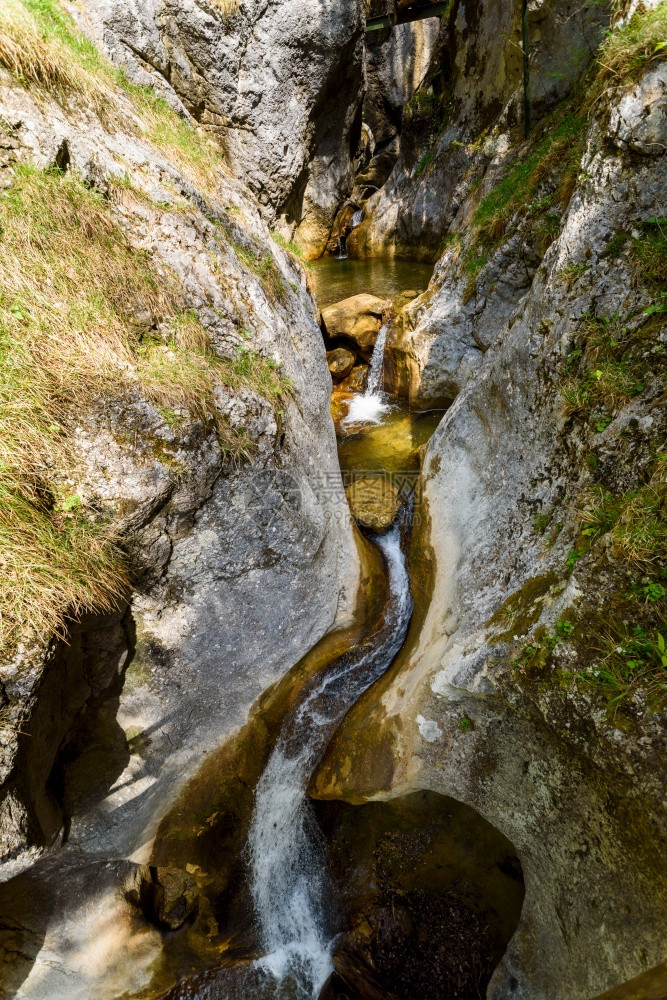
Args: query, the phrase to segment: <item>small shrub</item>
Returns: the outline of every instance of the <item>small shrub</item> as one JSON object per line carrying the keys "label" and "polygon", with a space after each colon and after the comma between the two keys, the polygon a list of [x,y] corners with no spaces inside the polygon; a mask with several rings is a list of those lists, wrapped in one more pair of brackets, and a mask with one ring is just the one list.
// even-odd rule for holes
{"label": "small shrub", "polygon": [[241,0],[211,0],[213,6],[218,8],[221,12],[224,18],[230,17],[234,14],[238,12],[241,6]]}

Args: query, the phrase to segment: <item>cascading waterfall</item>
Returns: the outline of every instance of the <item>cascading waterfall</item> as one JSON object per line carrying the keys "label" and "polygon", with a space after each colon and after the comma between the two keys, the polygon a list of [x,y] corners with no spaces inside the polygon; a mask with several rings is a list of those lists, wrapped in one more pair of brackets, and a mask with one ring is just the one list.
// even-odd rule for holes
{"label": "cascading waterfall", "polygon": [[388,325],[384,324],[381,328],[371,358],[367,388],[365,395],[369,396],[376,395],[381,391],[384,368],[384,360],[388,330]]}
{"label": "cascading waterfall", "polygon": [[389,667],[404,642],[412,611],[412,603],[405,557],[401,548],[401,528],[397,525],[386,536],[376,539],[388,565],[390,596],[380,634],[338,659],[332,670],[323,678],[314,679],[287,720],[258,786],[249,837],[252,893],[265,955],[256,965],[275,979],[277,996],[282,983],[289,982],[299,1000],[315,1000],[333,969],[331,954],[336,927],[330,899],[326,894],[327,874],[323,844],[306,792],[307,784],[337,724],[365,690]]}
{"label": "cascading waterfall", "polygon": [[384,324],[378,335],[371,358],[366,391],[361,395],[356,396],[351,400],[347,414],[342,422],[344,427],[360,423],[380,423],[383,415],[390,409],[390,405],[382,391],[386,343],[388,334],[388,324]]}
{"label": "cascading waterfall", "polygon": [[335,255],[336,259],[343,260],[347,259],[347,238],[352,230],[358,227],[364,219],[364,209],[358,209],[352,215],[347,225],[345,233],[338,237]]}

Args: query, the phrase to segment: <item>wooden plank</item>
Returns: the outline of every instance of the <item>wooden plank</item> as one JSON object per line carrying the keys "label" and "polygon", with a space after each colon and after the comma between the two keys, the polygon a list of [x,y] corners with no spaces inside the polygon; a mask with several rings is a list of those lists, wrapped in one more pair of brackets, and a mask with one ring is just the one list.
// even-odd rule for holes
{"label": "wooden plank", "polygon": [[623,985],[598,996],[595,1000],[664,1000],[667,995],[667,961],[661,965],[643,974]]}
{"label": "wooden plank", "polygon": [[441,2],[419,7],[409,8],[398,11],[397,20],[395,21],[393,16],[389,15],[369,19],[366,24],[366,33],[383,29],[389,27],[394,27],[396,23],[401,24],[414,22],[423,19],[442,16],[449,6],[449,2]]}

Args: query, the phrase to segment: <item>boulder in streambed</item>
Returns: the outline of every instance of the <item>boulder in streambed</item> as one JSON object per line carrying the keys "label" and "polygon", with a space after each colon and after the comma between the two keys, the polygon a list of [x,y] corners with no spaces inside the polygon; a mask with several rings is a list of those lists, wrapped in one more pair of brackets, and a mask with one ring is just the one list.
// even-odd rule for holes
{"label": "boulder in streambed", "polygon": [[348,376],[352,371],[354,367],[356,359],[354,353],[344,348],[337,348],[326,353],[328,367],[334,381],[339,382]]}
{"label": "boulder in streambed", "polygon": [[352,393],[362,393],[366,390],[369,370],[369,366],[365,364],[355,366],[345,379],[343,379],[338,387],[341,390]]}
{"label": "boulder in streambed", "polygon": [[131,885],[126,894],[129,901],[140,908],[148,920],[160,929],[171,931],[178,930],[189,920],[196,916],[199,906],[199,896],[196,882],[189,874],[178,869],[151,865],[142,865],[134,873]]}
{"label": "boulder in streambed", "polygon": [[400,496],[398,488],[389,478],[382,476],[362,476],[346,489],[346,493],[352,514],[359,525],[376,533],[384,533],[388,531],[394,522],[400,508]]}
{"label": "boulder in streambed", "polygon": [[364,360],[369,360],[383,322],[391,315],[393,308],[390,300],[383,299],[373,295],[362,293],[348,298],[323,309],[322,318],[327,337],[332,340],[339,337],[346,338],[354,343]]}

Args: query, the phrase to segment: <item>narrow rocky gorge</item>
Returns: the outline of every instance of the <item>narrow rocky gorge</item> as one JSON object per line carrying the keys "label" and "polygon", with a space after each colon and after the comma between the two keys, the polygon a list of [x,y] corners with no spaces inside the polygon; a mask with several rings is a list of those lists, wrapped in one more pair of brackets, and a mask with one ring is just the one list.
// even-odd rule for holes
{"label": "narrow rocky gorge", "polygon": [[23,998],[409,1000],[658,1000],[667,994],[664,780],[667,642],[666,293],[667,273],[667,3],[458,0],[445,4],[343,0],[209,0],[203,3],[5,0],[0,9],[0,866],[0,996]]}

